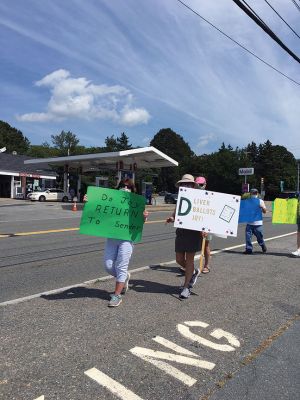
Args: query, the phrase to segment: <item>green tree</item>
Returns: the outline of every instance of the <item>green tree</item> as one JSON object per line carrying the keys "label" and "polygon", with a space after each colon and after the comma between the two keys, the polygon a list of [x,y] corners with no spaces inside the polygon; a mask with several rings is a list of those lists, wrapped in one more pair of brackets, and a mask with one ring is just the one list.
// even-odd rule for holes
{"label": "green tree", "polygon": [[296,161],[293,155],[283,146],[274,146],[268,139],[265,143],[257,145],[253,142],[241,149],[237,148],[235,150],[229,145],[227,146],[223,143],[218,151],[208,155],[197,156],[200,174],[208,178],[208,190],[218,191],[226,193],[235,193],[240,194],[242,184],[244,177],[238,177],[238,169],[242,167],[254,167],[254,175],[247,177],[247,181],[251,187],[261,188],[261,178],[264,178],[265,190],[267,199],[272,199],[278,195],[280,191],[280,181],[284,181],[286,189],[294,189],[296,185]]}
{"label": "green tree", "polygon": [[203,167],[204,176],[206,176],[209,190],[227,193],[241,193],[241,183],[238,178],[238,169],[240,166],[240,160],[241,152],[237,147],[235,150],[228,144],[227,148],[223,142],[219,150],[209,155],[202,156],[201,159]]}
{"label": "green tree", "polygon": [[255,167],[256,184],[259,188],[261,178],[264,178],[264,182],[266,191],[266,199],[272,199],[280,193],[280,181],[284,181],[284,186],[287,191],[289,189],[294,190],[296,186],[296,177],[297,163],[295,157],[284,146],[274,145],[268,140],[266,142],[258,146],[258,158]]}
{"label": "green tree", "polygon": [[106,147],[89,147],[87,148],[86,149],[86,153],[89,154],[102,153],[107,151]]}
{"label": "green tree", "polygon": [[79,140],[76,135],[69,131],[65,133],[64,129],[60,134],[56,135],[51,135],[52,142],[55,148],[59,150],[60,155],[63,156],[75,154],[76,150],[76,148],[79,144]]}
{"label": "green tree", "polygon": [[129,143],[129,139],[125,133],[124,132],[119,136],[121,137],[117,137],[117,141],[118,149],[121,150],[127,150],[132,149],[132,145]]}
{"label": "green tree", "polygon": [[8,153],[15,151],[19,154],[26,154],[29,148],[30,142],[23,134],[21,131],[11,126],[7,123],[3,121],[0,121],[0,148],[6,147]]}
{"label": "green tree", "polygon": [[251,167],[257,163],[259,154],[259,150],[256,144],[257,143],[251,142],[251,143],[247,145],[245,149],[241,150],[245,153],[247,163],[249,160],[251,165],[244,165],[241,167]]}
{"label": "green tree", "polygon": [[105,142],[105,148],[107,152],[111,152],[118,151],[117,146],[117,141],[113,134],[112,136],[108,137],[106,137]]}
{"label": "green tree", "polygon": [[34,158],[43,158],[56,157],[60,155],[58,149],[51,147],[50,147],[49,143],[45,142],[40,145],[30,145],[27,154],[30,156]]}
{"label": "green tree", "polygon": [[132,145],[129,143],[129,139],[127,135],[123,132],[120,136],[115,138],[115,136],[114,135],[106,137],[105,141],[106,149],[107,152],[121,151],[124,150],[132,149]]}
{"label": "green tree", "polygon": [[153,138],[150,143],[150,145],[158,149],[177,161],[180,162],[186,157],[190,157],[194,154],[190,147],[188,143],[184,141],[183,137],[175,132],[169,128],[165,128],[158,131]]}
{"label": "green tree", "polygon": [[162,190],[166,190],[172,192],[176,191],[175,184],[183,173],[193,173],[190,169],[191,158],[193,158],[194,154],[187,142],[184,141],[183,137],[175,132],[171,128],[166,128],[160,130],[153,138],[150,143],[150,145],[165,153],[165,154],[179,162],[179,168],[175,167],[166,167],[161,169],[157,182],[158,187],[158,191]]}

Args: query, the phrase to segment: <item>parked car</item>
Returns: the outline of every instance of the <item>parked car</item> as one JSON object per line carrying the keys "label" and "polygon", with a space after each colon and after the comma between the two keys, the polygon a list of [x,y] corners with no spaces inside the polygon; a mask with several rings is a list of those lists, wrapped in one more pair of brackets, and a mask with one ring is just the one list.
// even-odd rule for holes
{"label": "parked car", "polygon": [[170,204],[175,204],[177,203],[178,193],[173,194],[171,193],[167,193],[164,198],[165,203]]}
{"label": "parked car", "polygon": [[157,194],[160,196],[164,196],[169,193],[166,191],[161,191]]}
{"label": "parked car", "polygon": [[27,198],[28,198],[32,201],[38,201],[42,202],[47,201],[58,201],[67,202],[69,201],[69,197],[67,193],[60,189],[52,188],[48,188],[50,189],[46,189],[43,191],[35,191],[28,194]]}

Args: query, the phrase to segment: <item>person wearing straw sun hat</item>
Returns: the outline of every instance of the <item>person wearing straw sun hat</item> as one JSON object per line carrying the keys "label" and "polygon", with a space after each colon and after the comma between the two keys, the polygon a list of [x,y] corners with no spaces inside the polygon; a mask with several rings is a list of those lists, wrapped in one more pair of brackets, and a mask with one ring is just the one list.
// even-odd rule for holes
{"label": "person wearing straw sun hat", "polygon": [[[187,229],[177,228],[176,233],[175,245],[176,261],[185,271],[185,279],[184,284],[180,292],[180,298],[187,299],[190,295],[190,290],[195,283],[198,276],[199,272],[194,270],[194,261],[195,253],[201,250],[202,238],[198,231],[192,230]],[[196,186],[193,175],[189,174],[184,174],[180,180],[176,184],[177,187],[184,187],[195,188]],[[175,216],[175,210],[171,217],[167,218],[166,223],[174,222]]]}

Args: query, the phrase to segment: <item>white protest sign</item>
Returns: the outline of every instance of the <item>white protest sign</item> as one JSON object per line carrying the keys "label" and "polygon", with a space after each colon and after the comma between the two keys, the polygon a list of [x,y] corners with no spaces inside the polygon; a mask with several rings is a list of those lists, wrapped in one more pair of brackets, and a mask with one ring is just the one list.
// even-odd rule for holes
{"label": "white protest sign", "polygon": [[184,187],[180,187],[179,190],[176,210],[174,226],[181,228],[229,236],[237,236],[238,221],[239,215],[240,203],[241,199],[240,196],[190,188]]}

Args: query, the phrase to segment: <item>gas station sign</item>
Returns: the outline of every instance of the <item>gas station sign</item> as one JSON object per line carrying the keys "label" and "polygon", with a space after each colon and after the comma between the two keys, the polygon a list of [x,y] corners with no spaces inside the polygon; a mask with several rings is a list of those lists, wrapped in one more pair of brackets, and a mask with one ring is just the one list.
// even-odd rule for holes
{"label": "gas station sign", "polygon": [[239,172],[238,170],[239,175],[243,175],[244,176],[249,175],[253,175],[254,173],[254,168],[239,168]]}

